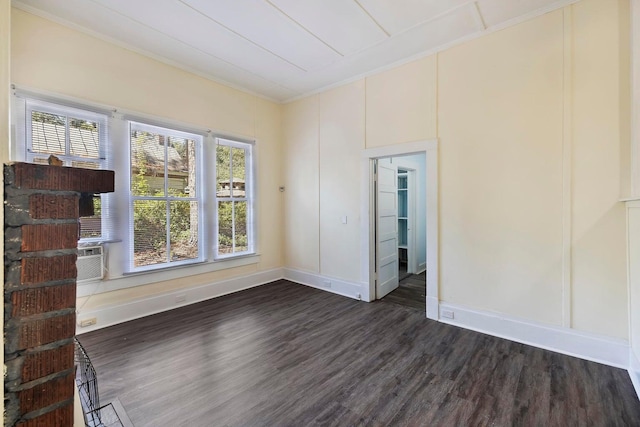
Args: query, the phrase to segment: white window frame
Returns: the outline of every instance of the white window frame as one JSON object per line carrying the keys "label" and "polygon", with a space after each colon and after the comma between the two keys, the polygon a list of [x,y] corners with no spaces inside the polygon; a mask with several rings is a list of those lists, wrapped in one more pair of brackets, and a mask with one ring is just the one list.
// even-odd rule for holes
{"label": "white window frame", "polygon": [[[241,198],[233,197],[218,197],[216,192],[217,184],[217,170],[214,170],[214,180],[215,184],[213,187],[215,220],[214,235],[212,253],[215,260],[223,260],[252,255],[256,253],[254,210],[255,208],[254,154],[254,143],[241,141],[229,138],[220,137],[216,137],[214,155],[215,157],[218,145],[222,145],[245,150],[245,196]],[[239,202],[243,201],[247,203],[247,251],[235,252],[228,254],[221,254],[219,251],[219,232],[218,209],[218,202]],[[218,166],[214,156],[213,164]],[[234,215],[232,215],[233,220],[235,221]]]}
{"label": "white window frame", "polygon": [[[170,196],[168,190],[168,182],[165,178],[164,197],[150,196],[137,196],[129,191],[128,210],[129,223],[128,248],[128,273],[159,270],[192,264],[200,263],[206,260],[205,246],[204,244],[207,226],[204,214],[204,195],[206,190],[203,186],[203,138],[201,134],[182,131],[169,127],[152,125],[141,121],[127,120],[129,163],[128,171],[129,183],[129,190],[131,189],[132,166],[131,151],[131,134],[134,130],[160,134],[166,136],[193,140],[195,142],[196,158],[196,197],[178,198]],[[198,205],[198,257],[193,259],[173,261],[144,266],[135,266],[134,259],[134,204],[136,200],[189,201],[196,201]],[[169,222],[167,222],[167,252],[170,254]],[[167,176],[167,165],[165,161],[165,176]]]}
{"label": "white window frame", "polygon": [[[31,118],[34,111],[47,113],[95,122],[99,125],[98,137],[99,151],[97,159],[70,155],[70,132],[68,131],[69,123],[65,122],[67,129],[65,143],[65,154],[55,154],[66,166],[70,166],[75,161],[93,163],[97,164],[99,169],[110,169],[109,142],[109,123],[108,114],[70,106],[62,102],[52,102],[30,97],[22,97],[15,94],[14,99],[14,105],[16,130],[11,152],[13,160],[34,163],[35,158],[49,158],[49,153],[37,153],[32,150],[32,122]],[[109,223],[111,198],[109,194],[101,194],[102,213],[101,218],[101,236],[79,239],[78,245],[101,243],[112,238],[113,230]]]}

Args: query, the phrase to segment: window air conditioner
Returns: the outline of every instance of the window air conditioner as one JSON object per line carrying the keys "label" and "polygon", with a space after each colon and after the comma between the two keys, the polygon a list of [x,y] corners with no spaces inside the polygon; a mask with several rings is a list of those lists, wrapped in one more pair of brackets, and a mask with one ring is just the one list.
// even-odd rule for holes
{"label": "window air conditioner", "polygon": [[76,266],[77,266],[77,283],[81,283],[100,280],[104,277],[104,272],[103,249],[101,246],[92,246],[90,247],[84,247],[78,248],[78,254]]}

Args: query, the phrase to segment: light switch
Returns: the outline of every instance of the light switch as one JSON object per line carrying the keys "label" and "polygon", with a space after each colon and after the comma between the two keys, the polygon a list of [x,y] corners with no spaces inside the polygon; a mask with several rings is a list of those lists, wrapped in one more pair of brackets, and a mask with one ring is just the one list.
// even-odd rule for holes
{"label": "light switch", "polygon": [[347,216],[342,216],[341,219],[342,224],[347,224]]}

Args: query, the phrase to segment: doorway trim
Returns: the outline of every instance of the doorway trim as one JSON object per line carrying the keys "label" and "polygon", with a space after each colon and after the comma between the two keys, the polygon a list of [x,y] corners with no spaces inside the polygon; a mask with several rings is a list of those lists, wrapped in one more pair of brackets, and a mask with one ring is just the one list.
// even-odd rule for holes
{"label": "doorway trim", "polygon": [[378,158],[399,156],[410,154],[424,153],[426,157],[426,242],[427,259],[426,302],[426,317],[435,320],[439,320],[439,296],[438,292],[439,274],[438,245],[439,239],[438,208],[438,139],[430,139],[372,148],[363,150],[362,165],[361,193],[364,197],[361,206],[362,229],[361,250],[361,276],[364,282],[369,284],[363,288],[362,299],[370,302],[375,300],[375,241],[373,237],[375,232],[373,170],[373,161]]}

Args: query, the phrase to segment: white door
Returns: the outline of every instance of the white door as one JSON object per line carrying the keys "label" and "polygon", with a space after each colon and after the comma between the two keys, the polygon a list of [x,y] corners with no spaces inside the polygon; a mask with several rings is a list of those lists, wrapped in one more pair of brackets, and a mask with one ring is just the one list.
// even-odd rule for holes
{"label": "white door", "polygon": [[376,298],[380,299],[398,287],[398,222],[397,199],[397,167],[388,159],[378,159],[377,164],[377,189],[376,248],[376,269],[377,273],[376,290]]}

